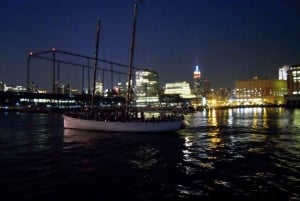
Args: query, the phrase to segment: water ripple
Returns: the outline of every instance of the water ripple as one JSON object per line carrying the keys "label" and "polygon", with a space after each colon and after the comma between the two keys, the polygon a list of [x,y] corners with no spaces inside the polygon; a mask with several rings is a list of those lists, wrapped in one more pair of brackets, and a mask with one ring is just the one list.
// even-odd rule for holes
{"label": "water ripple", "polygon": [[279,108],[261,108],[247,109],[211,110],[188,115],[187,119],[190,123],[188,128],[175,133],[165,135],[157,134],[143,134],[105,133],[75,130],[62,128],[62,118],[56,115],[32,114],[17,114],[9,113],[0,115],[0,154],[1,166],[0,197],[6,200],[126,200],[220,200],[229,199],[252,200],[257,199],[300,200],[300,110],[290,110]]}

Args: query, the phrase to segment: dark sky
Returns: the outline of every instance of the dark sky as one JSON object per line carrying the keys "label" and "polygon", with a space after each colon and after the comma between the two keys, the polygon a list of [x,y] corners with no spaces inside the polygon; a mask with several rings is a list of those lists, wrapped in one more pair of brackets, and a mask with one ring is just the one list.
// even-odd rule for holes
{"label": "dark sky", "polygon": [[[136,51],[134,62],[134,66],[145,67],[158,71],[161,85],[167,82],[186,81],[192,83],[192,77],[195,66],[198,61],[203,78],[211,81],[212,88],[227,87],[233,88],[235,80],[246,79],[256,75],[260,76],[277,77],[278,67],[300,63],[300,0],[144,0],[143,4],[139,6],[139,11],[137,28]],[[101,19],[102,23],[100,47],[100,58],[114,61],[125,64],[129,64],[130,43],[134,0],[54,0],[50,1],[28,0],[10,0],[1,3],[0,12],[0,70],[1,80],[8,84],[15,84],[26,85],[26,64],[28,53],[48,50],[54,47],[58,49],[90,56],[93,56],[95,51],[96,27],[97,18]],[[51,63],[36,60],[31,63],[32,72],[31,80],[35,81],[41,88],[50,88],[52,79]],[[71,86],[81,88],[81,69],[77,67],[61,66],[61,82],[70,82]]]}

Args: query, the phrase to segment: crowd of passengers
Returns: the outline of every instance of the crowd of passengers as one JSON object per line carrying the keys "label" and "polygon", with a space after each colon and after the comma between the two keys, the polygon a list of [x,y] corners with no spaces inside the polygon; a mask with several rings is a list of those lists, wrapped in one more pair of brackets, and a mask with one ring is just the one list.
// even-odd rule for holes
{"label": "crowd of passengers", "polygon": [[160,116],[155,117],[155,116],[145,118],[145,116],[144,112],[140,112],[134,111],[135,112],[130,112],[126,115],[126,111],[84,111],[86,112],[74,113],[69,113],[68,115],[72,117],[83,119],[90,119],[102,121],[115,121],[126,122],[130,121],[149,122],[170,121],[180,120],[184,120],[184,116],[181,114],[182,115],[174,114],[163,114]]}

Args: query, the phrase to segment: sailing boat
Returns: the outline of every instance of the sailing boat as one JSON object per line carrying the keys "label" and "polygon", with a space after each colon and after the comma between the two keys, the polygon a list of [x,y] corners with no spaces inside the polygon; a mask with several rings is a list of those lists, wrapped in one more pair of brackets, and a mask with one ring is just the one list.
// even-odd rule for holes
{"label": "sailing boat", "polygon": [[128,84],[127,93],[126,106],[124,111],[107,111],[95,110],[94,104],[95,88],[95,83],[96,71],[98,56],[98,45],[99,31],[100,23],[98,23],[97,30],[97,36],[94,71],[94,86],[92,98],[92,106],[93,111],[90,111],[84,114],[63,115],[64,123],[64,128],[78,129],[89,130],[94,130],[112,132],[170,132],[178,130],[186,127],[187,123],[188,122],[184,121],[183,115],[166,114],[162,114],[162,117],[156,118],[154,117],[147,119],[142,111],[138,114],[137,110],[131,111],[129,105],[132,98],[132,90],[131,86],[132,68],[133,59],[135,36],[136,23],[137,9],[137,2],[134,5],[134,12],[133,25],[129,69]]}

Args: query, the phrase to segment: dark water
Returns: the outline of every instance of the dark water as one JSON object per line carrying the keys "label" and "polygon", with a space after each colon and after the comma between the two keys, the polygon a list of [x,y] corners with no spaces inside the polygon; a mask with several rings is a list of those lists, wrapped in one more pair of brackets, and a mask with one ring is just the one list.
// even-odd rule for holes
{"label": "dark water", "polygon": [[0,200],[223,200],[227,199],[246,200],[300,200],[300,110],[289,110],[281,108],[255,108],[249,109],[212,110],[189,115],[190,127],[185,130],[175,133],[163,134],[104,133],[63,129],[62,119],[59,115],[10,113],[0,113]]}

